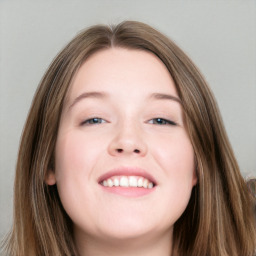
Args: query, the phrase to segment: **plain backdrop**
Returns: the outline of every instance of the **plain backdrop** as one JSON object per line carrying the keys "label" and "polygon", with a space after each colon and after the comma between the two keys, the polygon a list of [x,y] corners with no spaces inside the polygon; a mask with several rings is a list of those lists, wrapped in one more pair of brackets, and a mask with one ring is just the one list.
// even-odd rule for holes
{"label": "plain backdrop", "polygon": [[13,185],[18,146],[24,123],[36,88],[47,67],[58,51],[80,31],[86,27],[100,23],[109,24],[116,23],[126,20],[136,20],[148,23],[173,39],[192,59],[201,70],[216,96],[229,137],[242,172],[245,177],[256,176],[256,56],[256,0],[242,0],[238,1],[198,0],[168,0],[96,0],[48,1],[0,0],[0,125],[0,239],[11,226],[12,216]]}

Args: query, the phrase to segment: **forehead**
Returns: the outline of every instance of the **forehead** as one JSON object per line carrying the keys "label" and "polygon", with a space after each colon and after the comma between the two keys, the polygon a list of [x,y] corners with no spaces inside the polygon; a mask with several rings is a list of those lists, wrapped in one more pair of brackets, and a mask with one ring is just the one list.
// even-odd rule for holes
{"label": "forehead", "polygon": [[96,52],[85,61],[78,71],[68,92],[68,100],[72,100],[80,94],[86,91],[100,91],[109,92],[112,94],[118,94],[123,93],[125,97],[129,95],[138,96],[141,94],[158,92],[171,94],[177,96],[176,89],[171,75],[162,61],[152,53],[147,51],[121,48],[109,48],[111,49],[106,49]]}

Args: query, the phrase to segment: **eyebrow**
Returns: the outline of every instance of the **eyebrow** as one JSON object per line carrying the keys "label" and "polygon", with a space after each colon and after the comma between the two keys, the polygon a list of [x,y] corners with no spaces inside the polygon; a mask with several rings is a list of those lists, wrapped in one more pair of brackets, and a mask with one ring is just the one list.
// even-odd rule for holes
{"label": "eyebrow", "polygon": [[177,102],[181,104],[182,104],[181,100],[179,98],[169,94],[158,93],[154,93],[150,95],[149,98],[157,99],[158,100],[172,100]]}
{"label": "eyebrow", "polygon": [[83,99],[90,98],[103,99],[108,97],[108,94],[107,93],[99,92],[87,92],[83,93],[77,97],[76,97],[72,103],[69,107],[68,109],[70,109],[77,103]]}
{"label": "eyebrow", "polygon": [[[83,93],[77,97],[76,97],[72,103],[68,108],[69,110],[76,104],[83,99],[89,98],[104,99],[109,97],[109,95],[107,93],[103,92],[86,92],[84,93]],[[153,93],[147,98],[151,99],[162,100],[172,100],[177,102],[181,104],[181,100],[179,98],[169,94],[157,93]]]}

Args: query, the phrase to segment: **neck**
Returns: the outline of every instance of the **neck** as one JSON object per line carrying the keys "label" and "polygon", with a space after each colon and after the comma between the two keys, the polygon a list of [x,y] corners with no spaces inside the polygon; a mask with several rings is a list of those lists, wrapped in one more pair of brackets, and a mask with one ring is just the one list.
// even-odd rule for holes
{"label": "neck", "polygon": [[172,248],[172,233],[169,229],[166,233],[159,235],[155,235],[145,236],[133,238],[119,239],[97,238],[83,234],[79,232],[75,232],[75,241],[79,256],[105,256],[109,255],[114,256],[128,256],[132,255],[141,256],[170,256]]}

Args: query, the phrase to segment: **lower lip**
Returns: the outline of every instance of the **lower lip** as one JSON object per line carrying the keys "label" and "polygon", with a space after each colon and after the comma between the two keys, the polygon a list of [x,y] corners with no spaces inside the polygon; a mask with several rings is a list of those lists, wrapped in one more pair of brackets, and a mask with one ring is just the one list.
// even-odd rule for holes
{"label": "lower lip", "polygon": [[155,187],[154,187],[150,189],[135,187],[107,187],[100,185],[105,192],[107,192],[123,196],[130,197],[141,197],[149,194],[155,191]]}

